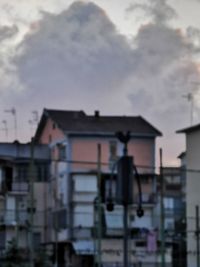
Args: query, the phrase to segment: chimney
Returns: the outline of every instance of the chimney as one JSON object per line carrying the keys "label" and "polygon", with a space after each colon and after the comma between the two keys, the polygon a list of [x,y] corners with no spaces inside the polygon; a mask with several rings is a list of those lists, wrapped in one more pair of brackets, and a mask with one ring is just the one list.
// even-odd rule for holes
{"label": "chimney", "polygon": [[95,118],[99,118],[100,116],[100,112],[97,110],[95,110],[94,115]]}

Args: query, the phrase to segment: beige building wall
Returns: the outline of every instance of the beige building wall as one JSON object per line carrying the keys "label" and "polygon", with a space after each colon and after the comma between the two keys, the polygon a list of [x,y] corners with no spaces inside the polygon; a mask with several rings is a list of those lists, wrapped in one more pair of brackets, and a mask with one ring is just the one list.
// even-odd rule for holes
{"label": "beige building wall", "polygon": [[[195,233],[196,229],[196,224],[195,220],[196,216],[196,206],[200,206],[200,173],[188,171],[186,178],[186,206],[187,228],[187,240],[188,262],[188,267],[196,267],[197,261],[197,249]],[[187,170],[198,170],[200,167],[200,129],[195,131],[187,134],[186,143],[186,154]]]}

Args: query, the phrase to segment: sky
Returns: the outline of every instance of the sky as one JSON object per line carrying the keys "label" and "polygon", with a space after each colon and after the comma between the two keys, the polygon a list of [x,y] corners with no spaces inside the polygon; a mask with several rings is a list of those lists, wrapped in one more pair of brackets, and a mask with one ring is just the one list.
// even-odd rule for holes
{"label": "sky", "polygon": [[177,157],[185,148],[185,140],[183,135],[175,134],[178,130],[200,122],[200,20],[198,12],[200,5],[200,0],[122,0],[69,1],[65,0],[22,0],[18,1],[6,0],[0,0],[1,17],[0,22],[0,103],[1,107],[0,120],[0,141],[12,141],[17,138],[23,142],[27,142],[34,133],[38,119],[41,115],[43,108],[48,108],[76,110],[83,110],[88,114],[93,114],[95,110],[99,110],[102,115],[113,115],[142,116],[163,133],[163,137],[158,139],[156,151],[162,146],[164,165],[178,165]]}

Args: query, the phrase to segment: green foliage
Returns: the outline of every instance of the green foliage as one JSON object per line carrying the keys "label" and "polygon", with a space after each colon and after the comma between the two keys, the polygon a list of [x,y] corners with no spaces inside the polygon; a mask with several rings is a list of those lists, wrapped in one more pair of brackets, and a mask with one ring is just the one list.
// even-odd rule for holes
{"label": "green foliage", "polygon": [[[27,255],[24,251],[20,250],[17,246],[16,240],[14,239],[12,239],[9,243],[7,249],[5,253],[4,260],[4,265],[3,263],[2,267],[29,267],[29,263],[30,264],[28,261]],[[46,251],[42,248],[37,251],[38,252],[35,251],[34,267],[51,267],[52,265],[50,262],[49,256],[47,255]]]}
{"label": "green foliage", "polygon": [[4,266],[7,267],[19,267],[17,266],[23,267],[23,261],[24,263],[22,252],[17,248],[17,244],[15,239],[11,239],[13,240],[9,241],[9,244],[5,254],[5,259],[4,257],[5,262]]}
{"label": "green foliage", "polygon": [[50,264],[49,257],[44,249],[40,249],[36,254],[35,257],[36,255],[35,260],[35,267],[49,267],[53,265]]}

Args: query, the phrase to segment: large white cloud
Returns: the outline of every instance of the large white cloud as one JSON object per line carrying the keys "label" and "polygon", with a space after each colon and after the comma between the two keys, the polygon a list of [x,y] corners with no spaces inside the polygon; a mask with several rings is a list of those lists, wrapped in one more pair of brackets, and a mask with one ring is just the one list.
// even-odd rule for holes
{"label": "large white cloud", "polygon": [[19,54],[15,61],[21,81],[27,88],[27,93],[38,102],[38,94],[45,97],[50,95],[53,97],[45,100],[47,105],[56,101],[62,105],[69,98],[75,103],[77,99],[76,95],[81,96],[83,102],[88,105],[91,101],[96,101],[97,105],[103,102],[108,98],[112,100],[117,92],[121,90],[123,84],[132,73],[135,67],[136,63],[131,49],[126,38],[118,33],[113,23],[109,20],[104,11],[92,3],[85,4],[81,2],[76,2],[68,9],[57,15],[45,13],[42,20],[38,24],[38,30],[26,36],[23,42],[19,47],[18,52]]}
{"label": "large white cloud", "polygon": [[[146,99],[149,98],[152,108],[147,112],[158,118],[165,112],[173,112],[179,110],[176,115],[175,120],[180,113],[182,117],[184,115],[182,94],[187,94],[192,87],[192,82],[194,81],[198,82],[200,77],[196,63],[193,61],[193,57],[197,52],[196,48],[182,35],[180,31],[174,30],[169,28],[164,25],[152,24],[148,24],[140,29],[136,39],[137,47],[135,50],[136,57],[139,58],[139,63],[131,79],[132,86],[134,89],[132,92],[132,97],[137,96],[135,99],[136,108],[145,107],[146,103],[142,101],[142,98]],[[137,99],[138,95],[141,95],[141,100],[138,105]],[[174,105],[174,109],[170,108]]]}

